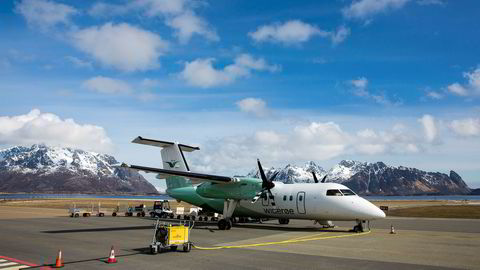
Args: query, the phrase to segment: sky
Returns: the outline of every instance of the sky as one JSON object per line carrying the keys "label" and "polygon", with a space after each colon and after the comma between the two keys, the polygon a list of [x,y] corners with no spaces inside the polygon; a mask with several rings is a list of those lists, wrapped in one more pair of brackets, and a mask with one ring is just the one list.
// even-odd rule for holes
{"label": "sky", "polygon": [[[344,159],[372,162],[382,161],[389,165],[415,167],[422,170],[446,173],[453,170],[460,174],[471,188],[480,188],[480,22],[478,1],[425,0],[248,1],[153,0],[118,1],[5,0],[0,2],[0,148],[38,143],[79,148],[114,155],[120,162],[161,167],[160,149],[129,143],[137,136],[199,146],[201,150],[187,155],[193,171],[226,175],[244,175],[254,168],[258,157],[265,166],[301,165],[310,160],[327,169]],[[164,182],[150,179],[155,185],[162,187]]]}

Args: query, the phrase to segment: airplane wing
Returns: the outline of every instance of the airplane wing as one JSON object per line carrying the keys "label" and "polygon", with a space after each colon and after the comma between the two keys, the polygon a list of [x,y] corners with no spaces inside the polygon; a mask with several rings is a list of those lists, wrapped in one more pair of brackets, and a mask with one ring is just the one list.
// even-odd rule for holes
{"label": "airplane wing", "polygon": [[188,178],[193,181],[198,182],[207,182],[226,183],[233,182],[235,178],[222,176],[205,174],[188,172],[183,171],[169,170],[157,168],[148,167],[133,165],[129,165],[124,163],[119,167],[129,168],[134,170],[160,174],[159,175],[159,178],[166,178],[170,176],[179,176]]}

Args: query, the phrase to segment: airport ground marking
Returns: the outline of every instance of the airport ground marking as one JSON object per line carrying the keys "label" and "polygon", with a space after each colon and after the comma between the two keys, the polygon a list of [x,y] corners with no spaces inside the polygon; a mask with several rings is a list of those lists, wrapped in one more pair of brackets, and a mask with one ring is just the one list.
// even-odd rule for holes
{"label": "airport ground marking", "polygon": [[369,231],[361,233],[356,233],[341,235],[328,236],[320,237],[315,237],[313,236],[309,238],[300,238],[302,239],[294,238],[290,239],[281,241],[270,242],[266,242],[247,244],[239,245],[225,246],[203,247],[194,245],[195,248],[201,250],[215,250],[224,249],[243,248],[256,247],[263,246],[276,245],[296,243],[303,242],[318,240],[332,239],[337,238],[341,238],[366,235],[370,233],[372,231]]}
{"label": "airport ground marking", "polygon": [[[20,269],[34,267],[38,267],[39,265],[27,262],[17,259],[5,256],[0,256],[0,265],[1,269]],[[52,269],[49,267],[40,267],[40,269]]]}

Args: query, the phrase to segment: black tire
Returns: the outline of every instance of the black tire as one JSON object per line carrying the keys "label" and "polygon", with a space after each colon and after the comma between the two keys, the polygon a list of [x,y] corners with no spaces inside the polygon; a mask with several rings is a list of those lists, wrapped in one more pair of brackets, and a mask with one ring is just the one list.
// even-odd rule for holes
{"label": "black tire", "polygon": [[174,214],[172,212],[170,215],[171,220],[172,219],[174,218]]}
{"label": "black tire", "polygon": [[211,217],[211,221],[216,221],[216,218],[215,217]]}
{"label": "black tire", "polygon": [[141,216],[144,217],[145,217],[146,213],[145,212],[141,212]]}
{"label": "black tire", "polygon": [[227,226],[227,221],[224,219],[222,219],[218,221],[218,226],[219,230],[226,230]]}
{"label": "black tire", "polygon": [[178,219],[180,220],[181,219],[181,215],[178,215],[177,218]]}
{"label": "black tire", "polygon": [[189,243],[185,243],[183,246],[183,251],[185,252],[189,252],[191,249],[191,244]]}
{"label": "black tire", "polygon": [[71,213],[70,216],[71,217],[73,218],[74,217],[74,213]]}
{"label": "black tire", "polygon": [[191,216],[191,220],[195,221],[196,220],[196,216]]}
{"label": "black tire", "polygon": [[116,211],[115,213],[114,211],[112,214],[113,217],[116,217],[117,215]]}
{"label": "black tire", "polygon": [[79,214],[77,213],[75,213],[74,217],[77,218],[79,217]]}
{"label": "black tire", "polygon": [[177,246],[174,245],[170,247],[171,251],[176,251],[177,250]]}
{"label": "black tire", "polygon": [[150,215],[151,218],[155,218],[155,212],[151,212]]}
{"label": "black tire", "polygon": [[231,229],[233,225],[232,220],[228,220],[227,223],[226,230],[230,230]]}
{"label": "black tire", "polygon": [[155,248],[151,247],[150,248],[150,253],[152,254],[156,254],[157,252],[157,250]]}

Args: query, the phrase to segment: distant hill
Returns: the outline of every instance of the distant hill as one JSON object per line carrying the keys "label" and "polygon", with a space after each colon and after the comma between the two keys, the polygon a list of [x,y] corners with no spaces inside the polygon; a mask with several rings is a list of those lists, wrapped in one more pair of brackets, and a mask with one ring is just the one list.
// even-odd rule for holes
{"label": "distant hill", "polygon": [[[382,162],[371,163],[348,160],[343,160],[328,171],[311,161],[307,163],[302,167],[288,164],[285,168],[271,168],[266,171],[267,177],[278,171],[275,181],[286,183],[294,183],[313,182],[313,178],[311,172],[314,171],[320,179],[327,174],[327,182],[334,182],[344,184],[359,194],[366,195],[463,195],[470,194],[471,190],[458,174],[451,170],[449,175],[437,172],[427,172],[414,168],[409,168],[402,166],[397,167],[389,166]],[[247,176],[258,177],[258,170],[256,169],[250,172]]]}
{"label": "distant hill", "polygon": [[157,193],[156,188],[141,175],[134,171],[122,168],[113,168],[112,165],[118,163],[113,156],[69,148],[55,147],[50,147],[43,145],[34,145],[30,147],[17,146],[0,151],[0,192],[16,192],[85,193]]}
{"label": "distant hill", "polygon": [[480,195],[480,188],[476,188],[478,189],[473,189],[471,190],[471,194],[469,195]]}

